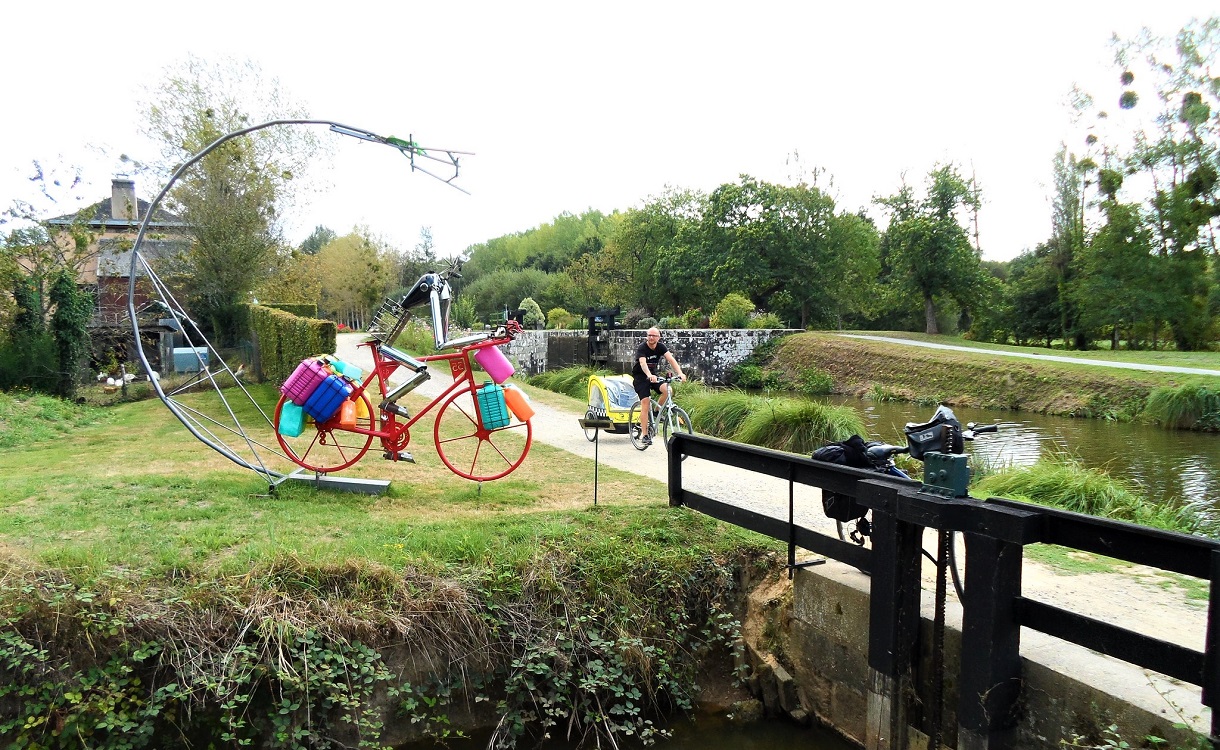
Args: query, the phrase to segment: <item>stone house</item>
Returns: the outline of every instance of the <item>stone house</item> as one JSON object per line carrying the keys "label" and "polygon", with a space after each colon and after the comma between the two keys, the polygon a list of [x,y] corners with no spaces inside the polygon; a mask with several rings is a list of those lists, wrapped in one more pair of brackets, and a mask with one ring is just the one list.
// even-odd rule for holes
{"label": "stone house", "polygon": [[[76,213],[50,219],[46,223],[53,240],[77,269],[78,285],[94,293],[95,307],[90,327],[95,359],[106,361],[112,353],[117,360],[135,360],[134,341],[128,307],[132,252],[141,220],[149,212],[150,202],[136,198],[134,179],[121,175],[112,179],[111,196]],[[137,268],[135,304],[142,334],[149,336],[145,352],[158,352],[160,361],[173,345],[174,321],[165,321],[153,303],[156,297],[144,269]],[[186,253],[191,243],[186,222],[174,214],[158,209],[149,224],[141,248],[142,257],[151,259]],[[150,361],[155,368],[161,365]]]}

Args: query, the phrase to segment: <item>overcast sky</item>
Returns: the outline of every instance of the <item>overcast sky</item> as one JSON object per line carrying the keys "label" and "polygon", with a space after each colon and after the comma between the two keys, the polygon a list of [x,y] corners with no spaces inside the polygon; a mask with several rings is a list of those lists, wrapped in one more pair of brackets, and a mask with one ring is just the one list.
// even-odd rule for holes
{"label": "overcast sky", "polygon": [[[709,190],[744,173],[775,182],[789,180],[788,155],[798,151],[803,166],[825,168],[840,208],[853,211],[897,190],[903,174],[917,185],[937,162],[955,161],[982,185],[981,242],[987,259],[1006,260],[1048,237],[1051,161],[1060,141],[1076,140],[1065,99],[1073,84],[1117,96],[1110,35],[1133,36],[1142,26],[1170,35],[1192,18],[1216,13],[1215,1],[985,3],[703,2],[347,2],[77,3],[48,1],[6,7],[0,69],[5,71],[0,128],[0,205],[28,195],[31,160],[84,165],[89,200],[104,198],[124,152],[144,161],[156,155],[140,135],[140,105],[166,69],[186,57],[250,59],[315,116],[415,140],[426,146],[470,151],[458,180],[470,196],[416,173],[391,149],[317,131],[337,147],[326,169],[301,180],[311,198],[291,219],[288,237],[298,242],[318,223],[343,233],[358,223],[406,248],[416,244],[421,226],[429,226],[442,257],[499,235],[530,229],[564,212],[628,210],[670,186]],[[162,187],[146,177],[136,191],[149,199]]]}

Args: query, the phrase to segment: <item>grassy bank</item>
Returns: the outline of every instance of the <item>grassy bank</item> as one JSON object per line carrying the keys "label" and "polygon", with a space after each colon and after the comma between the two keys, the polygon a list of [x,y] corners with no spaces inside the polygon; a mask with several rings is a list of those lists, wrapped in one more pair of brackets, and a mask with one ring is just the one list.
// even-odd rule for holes
{"label": "grassy bank", "polygon": [[[1201,387],[1213,393],[1220,392],[1220,378],[1127,370],[1116,370],[1084,364],[1049,362],[996,356],[981,349],[978,353],[934,349],[843,337],[829,333],[802,333],[782,339],[763,366],[784,382],[798,383],[812,371],[829,374],[833,392],[859,396],[1015,410],[1082,417],[1131,420],[1143,416],[1151,394],[1158,389],[1178,389],[1183,386]],[[1168,354],[1159,352],[1075,353],[1080,356],[1220,369],[1220,355],[1213,353]],[[971,344],[952,337],[922,337],[954,345]],[[1056,350],[1034,350],[1058,356],[1070,354]]]}
{"label": "grassy bank", "polygon": [[156,400],[53,420],[71,427],[47,437],[27,415],[45,405],[0,394],[0,411],[11,440],[0,452],[0,676],[0,735],[15,747],[175,747],[179,746],[376,747],[424,735],[444,737],[459,726],[499,720],[498,737],[504,745],[554,726],[607,735],[650,735],[653,712],[686,708],[694,698],[697,664],[733,640],[739,580],[771,567],[772,544],[695,514],[667,508],[664,486],[602,466],[602,504],[591,507],[592,464],[539,444],[513,476],[479,487],[450,475],[433,455],[416,466],[369,461],[368,474],[394,480],[386,496],[345,495],[286,485],[270,496],[260,480],[198,444]]}

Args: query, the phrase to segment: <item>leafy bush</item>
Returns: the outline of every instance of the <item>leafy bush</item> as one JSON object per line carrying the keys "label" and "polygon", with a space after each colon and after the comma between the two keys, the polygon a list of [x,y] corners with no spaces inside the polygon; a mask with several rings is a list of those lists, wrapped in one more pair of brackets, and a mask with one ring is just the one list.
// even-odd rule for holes
{"label": "leafy bush", "polygon": [[753,304],[746,296],[736,293],[730,293],[722,299],[711,316],[710,327],[716,329],[744,328],[748,326],[751,315],[755,309]]}
{"label": "leafy bush", "polygon": [[537,328],[545,324],[546,319],[542,312],[540,307],[536,301],[531,297],[525,297],[518,307],[524,311],[522,323],[525,328]]}
{"label": "leafy bush", "polygon": [[671,330],[683,328],[683,318],[671,316],[662,317],[657,324],[658,328],[667,330]]}
{"label": "leafy bush", "polygon": [[814,368],[802,369],[798,375],[797,390],[808,395],[827,395],[832,393],[834,384],[833,377],[825,371]]}
{"label": "leafy bush", "polygon": [[456,298],[453,303],[451,309],[451,317],[454,324],[463,328],[474,328],[478,323],[478,316],[476,307],[473,300],[469,296],[463,295]]}
{"label": "leafy bush", "polygon": [[638,328],[647,329],[657,326],[657,320],[653,317],[647,316],[638,320],[637,326]]}
{"label": "leafy bush", "polygon": [[683,313],[681,325],[677,327],[690,329],[701,328],[709,328],[709,318],[703,312],[701,308],[693,308]]}
{"label": "leafy bush", "polygon": [[779,329],[786,328],[786,324],[774,313],[768,312],[754,315],[749,320],[747,327],[753,329]]}
{"label": "leafy bush", "polygon": [[642,319],[650,316],[650,313],[645,309],[641,307],[637,307],[629,310],[624,313],[622,319],[623,327],[629,329],[636,329],[640,327],[639,323]]}
{"label": "leafy bush", "polygon": [[571,328],[573,322],[578,320],[577,316],[561,307],[554,307],[547,313],[546,318],[548,327],[555,329],[564,329]]}
{"label": "leafy bush", "polygon": [[742,362],[731,368],[729,375],[729,382],[736,387],[754,390],[774,390],[781,389],[785,383],[779,373],[750,362]]}

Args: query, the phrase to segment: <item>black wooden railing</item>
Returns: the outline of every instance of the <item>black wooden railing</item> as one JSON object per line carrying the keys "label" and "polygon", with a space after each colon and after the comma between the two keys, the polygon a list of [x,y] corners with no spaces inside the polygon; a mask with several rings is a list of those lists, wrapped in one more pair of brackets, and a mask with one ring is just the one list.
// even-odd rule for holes
{"label": "black wooden railing", "polygon": [[[920,491],[919,483],[857,469],[814,461],[800,456],[702,436],[678,434],[672,438],[669,455],[669,499],[672,506],[684,506],[789,544],[789,564],[793,566],[797,547],[871,572],[869,666],[881,675],[897,678],[915,658],[911,633],[919,631],[918,571],[923,528],[950,530],[964,534],[967,556],[961,651],[972,655],[962,663],[957,708],[959,747],[999,747],[1016,714],[1020,680],[1020,627],[1027,627],[1202,688],[1202,704],[1212,709],[1212,746],[1220,735],[1220,631],[1220,544],[1213,540],[1003,499],[948,498]],[[1021,595],[1022,547],[1035,543],[1055,544],[1209,581],[1208,623],[1203,652],[1117,626]],[[782,520],[684,489],[682,455],[713,461],[789,481],[789,518]],[[797,483],[851,496],[872,510],[873,544],[871,551],[795,524],[792,491]],[[960,742],[961,731],[974,741]]]}

